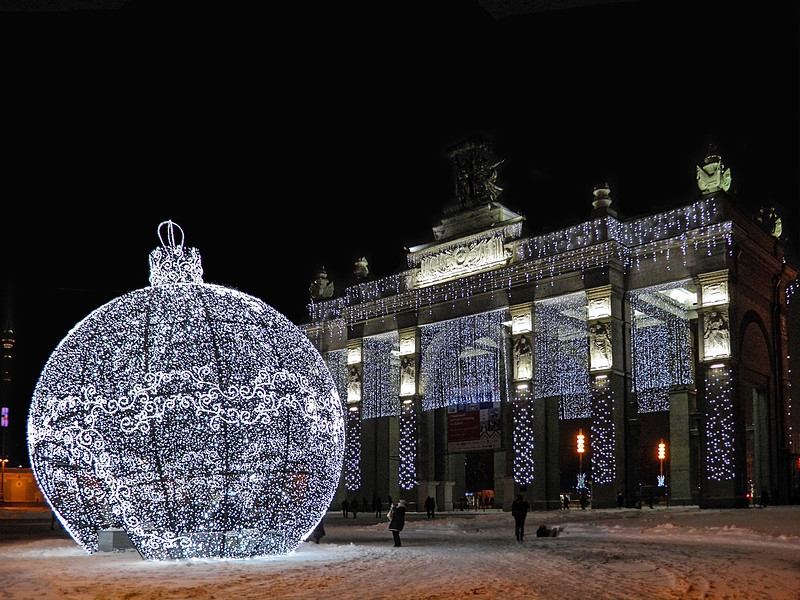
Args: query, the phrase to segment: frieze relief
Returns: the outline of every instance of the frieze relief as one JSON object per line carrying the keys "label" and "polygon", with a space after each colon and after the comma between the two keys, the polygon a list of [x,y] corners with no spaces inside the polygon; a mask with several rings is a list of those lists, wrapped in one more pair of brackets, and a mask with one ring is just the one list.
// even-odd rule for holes
{"label": "frieze relief", "polygon": [[510,252],[506,252],[503,241],[501,237],[493,237],[488,239],[479,240],[467,246],[461,245],[444,249],[437,254],[425,257],[421,261],[420,268],[416,278],[418,286],[424,286],[444,280],[459,277],[503,264],[510,258]]}

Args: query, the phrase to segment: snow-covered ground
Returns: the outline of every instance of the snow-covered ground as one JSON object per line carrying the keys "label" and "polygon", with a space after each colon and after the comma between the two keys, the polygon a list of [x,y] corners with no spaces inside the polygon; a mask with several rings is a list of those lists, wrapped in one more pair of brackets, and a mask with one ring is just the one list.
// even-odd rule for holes
{"label": "snow-covered ground", "polygon": [[[527,517],[525,541],[516,541],[510,513],[444,513],[429,521],[424,514],[411,514],[402,535],[403,547],[394,548],[386,520],[367,513],[346,520],[337,512],[329,512],[324,521],[327,534],[319,545],[308,541],[290,555],[250,560],[153,562],[143,560],[134,549],[86,554],[57,524],[52,531],[48,512],[26,520],[0,508],[0,600],[144,600],[159,599],[224,600],[342,600],[483,600],[600,600],[731,599],[800,600],[800,505],[730,510],[701,510],[695,507],[671,507],[533,512]],[[561,527],[561,534],[554,538],[536,538],[535,531],[539,524]]]}

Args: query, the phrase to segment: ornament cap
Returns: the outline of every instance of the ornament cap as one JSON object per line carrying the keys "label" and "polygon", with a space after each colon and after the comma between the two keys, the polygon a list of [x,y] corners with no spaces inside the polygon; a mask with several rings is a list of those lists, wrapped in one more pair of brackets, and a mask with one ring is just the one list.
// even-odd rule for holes
{"label": "ornament cap", "polygon": [[[150,282],[152,286],[176,283],[203,283],[203,272],[200,253],[195,247],[184,248],[184,230],[176,223],[168,219],[159,224],[157,231],[161,246],[152,251],[149,258],[150,270]],[[179,236],[176,240],[176,228]]]}

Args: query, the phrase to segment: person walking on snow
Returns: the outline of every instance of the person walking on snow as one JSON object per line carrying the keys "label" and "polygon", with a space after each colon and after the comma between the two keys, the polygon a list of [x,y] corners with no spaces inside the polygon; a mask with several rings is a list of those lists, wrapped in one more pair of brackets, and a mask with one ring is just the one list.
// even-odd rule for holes
{"label": "person walking on snow", "polygon": [[512,502],[511,509],[512,516],[515,522],[515,534],[517,541],[524,541],[524,527],[526,518],[530,508],[529,503],[523,498],[522,494],[518,494],[516,499]]}
{"label": "person walking on snow", "polygon": [[401,547],[400,533],[404,527],[406,508],[406,501],[403,499],[399,499],[397,506],[392,505],[390,509],[391,520],[389,524],[389,530],[392,531],[394,543],[394,547]]}
{"label": "person walking on snow", "polygon": [[434,518],[435,514],[435,501],[432,496],[428,496],[426,500],[424,505],[426,509],[428,519]]}

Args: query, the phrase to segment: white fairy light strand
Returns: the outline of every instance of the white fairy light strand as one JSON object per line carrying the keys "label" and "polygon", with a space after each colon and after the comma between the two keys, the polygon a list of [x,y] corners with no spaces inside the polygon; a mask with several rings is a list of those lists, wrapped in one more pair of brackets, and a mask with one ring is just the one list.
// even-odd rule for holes
{"label": "white fairy light strand", "polygon": [[690,316],[687,308],[658,292],[681,287],[692,283],[685,281],[661,285],[628,292],[631,309],[631,360],[633,368],[632,382],[637,398],[639,413],[645,413],[669,410],[669,391],[671,387],[693,384]]}
{"label": "white fairy light strand", "polygon": [[413,288],[413,271],[407,271],[347,288],[344,296],[321,302],[312,302],[307,306],[312,322],[343,320],[347,324],[375,318],[384,318],[408,310],[420,310],[445,302],[469,298],[474,295],[497,292],[511,293],[514,286],[532,283],[552,285],[553,277],[570,272],[584,273],[587,269],[606,266],[611,258],[622,260],[625,268],[640,268],[643,260],[672,262],[678,260],[685,266],[687,254],[704,250],[709,254],[731,248],[732,222],[724,221],[719,199],[707,198],[685,207],[623,223],[609,217],[594,219],[573,227],[509,243],[513,258],[509,265],[473,275],[418,289]]}
{"label": "white fairy light strand", "polygon": [[596,377],[592,392],[591,436],[592,444],[591,461],[592,477],[594,482],[600,484],[611,483],[616,479],[615,456],[615,431],[613,418],[614,398],[613,392],[607,378]]}
{"label": "white fairy light strand", "polygon": [[360,411],[355,407],[351,407],[347,413],[347,442],[345,450],[344,475],[345,487],[350,491],[355,491],[359,489],[362,483],[361,460],[362,447],[361,442],[361,435],[362,431]]}
{"label": "white fairy light strand", "polygon": [[559,419],[588,418],[591,413],[589,377],[589,340],[586,319],[586,294],[581,292],[534,302],[534,357],[535,371],[533,393],[535,398],[559,396]]}
{"label": "white fairy light strand", "polygon": [[708,368],[705,381],[707,406],[706,439],[706,459],[709,479],[720,482],[730,480],[735,476],[734,461],[735,450],[734,445],[734,408],[731,402],[731,373],[730,369],[723,367]]}
{"label": "white fairy light strand", "polygon": [[410,490],[418,484],[416,464],[417,460],[417,416],[413,401],[408,400],[403,402],[400,416],[399,431],[399,456],[398,479],[399,486],[405,490]]}
{"label": "white fairy light strand", "polygon": [[420,370],[422,409],[426,411],[461,404],[489,402],[496,403],[501,402],[501,366],[505,360],[505,345],[502,328],[506,312],[502,310],[476,315],[470,315],[421,327],[421,365]]}
{"label": "white fairy light strand", "polygon": [[390,416],[397,416],[400,412],[399,402],[400,384],[399,335],[397,331],[392,331],[380,335],[363,338],[363,364],[364,374],[362,386],[362,397],[363,419],[367,419]]}
{"label": "white fairy light strand", "polygon": [[514,426],[512,438],[514,451],[514,480],[519,484],[525,485],[533,483],[535,470],[533,454],[534,446],[534,436],[533,432],[534,410],[530,390],[527,386],[517,391],[517,398],[512,407],[512,414]]}

